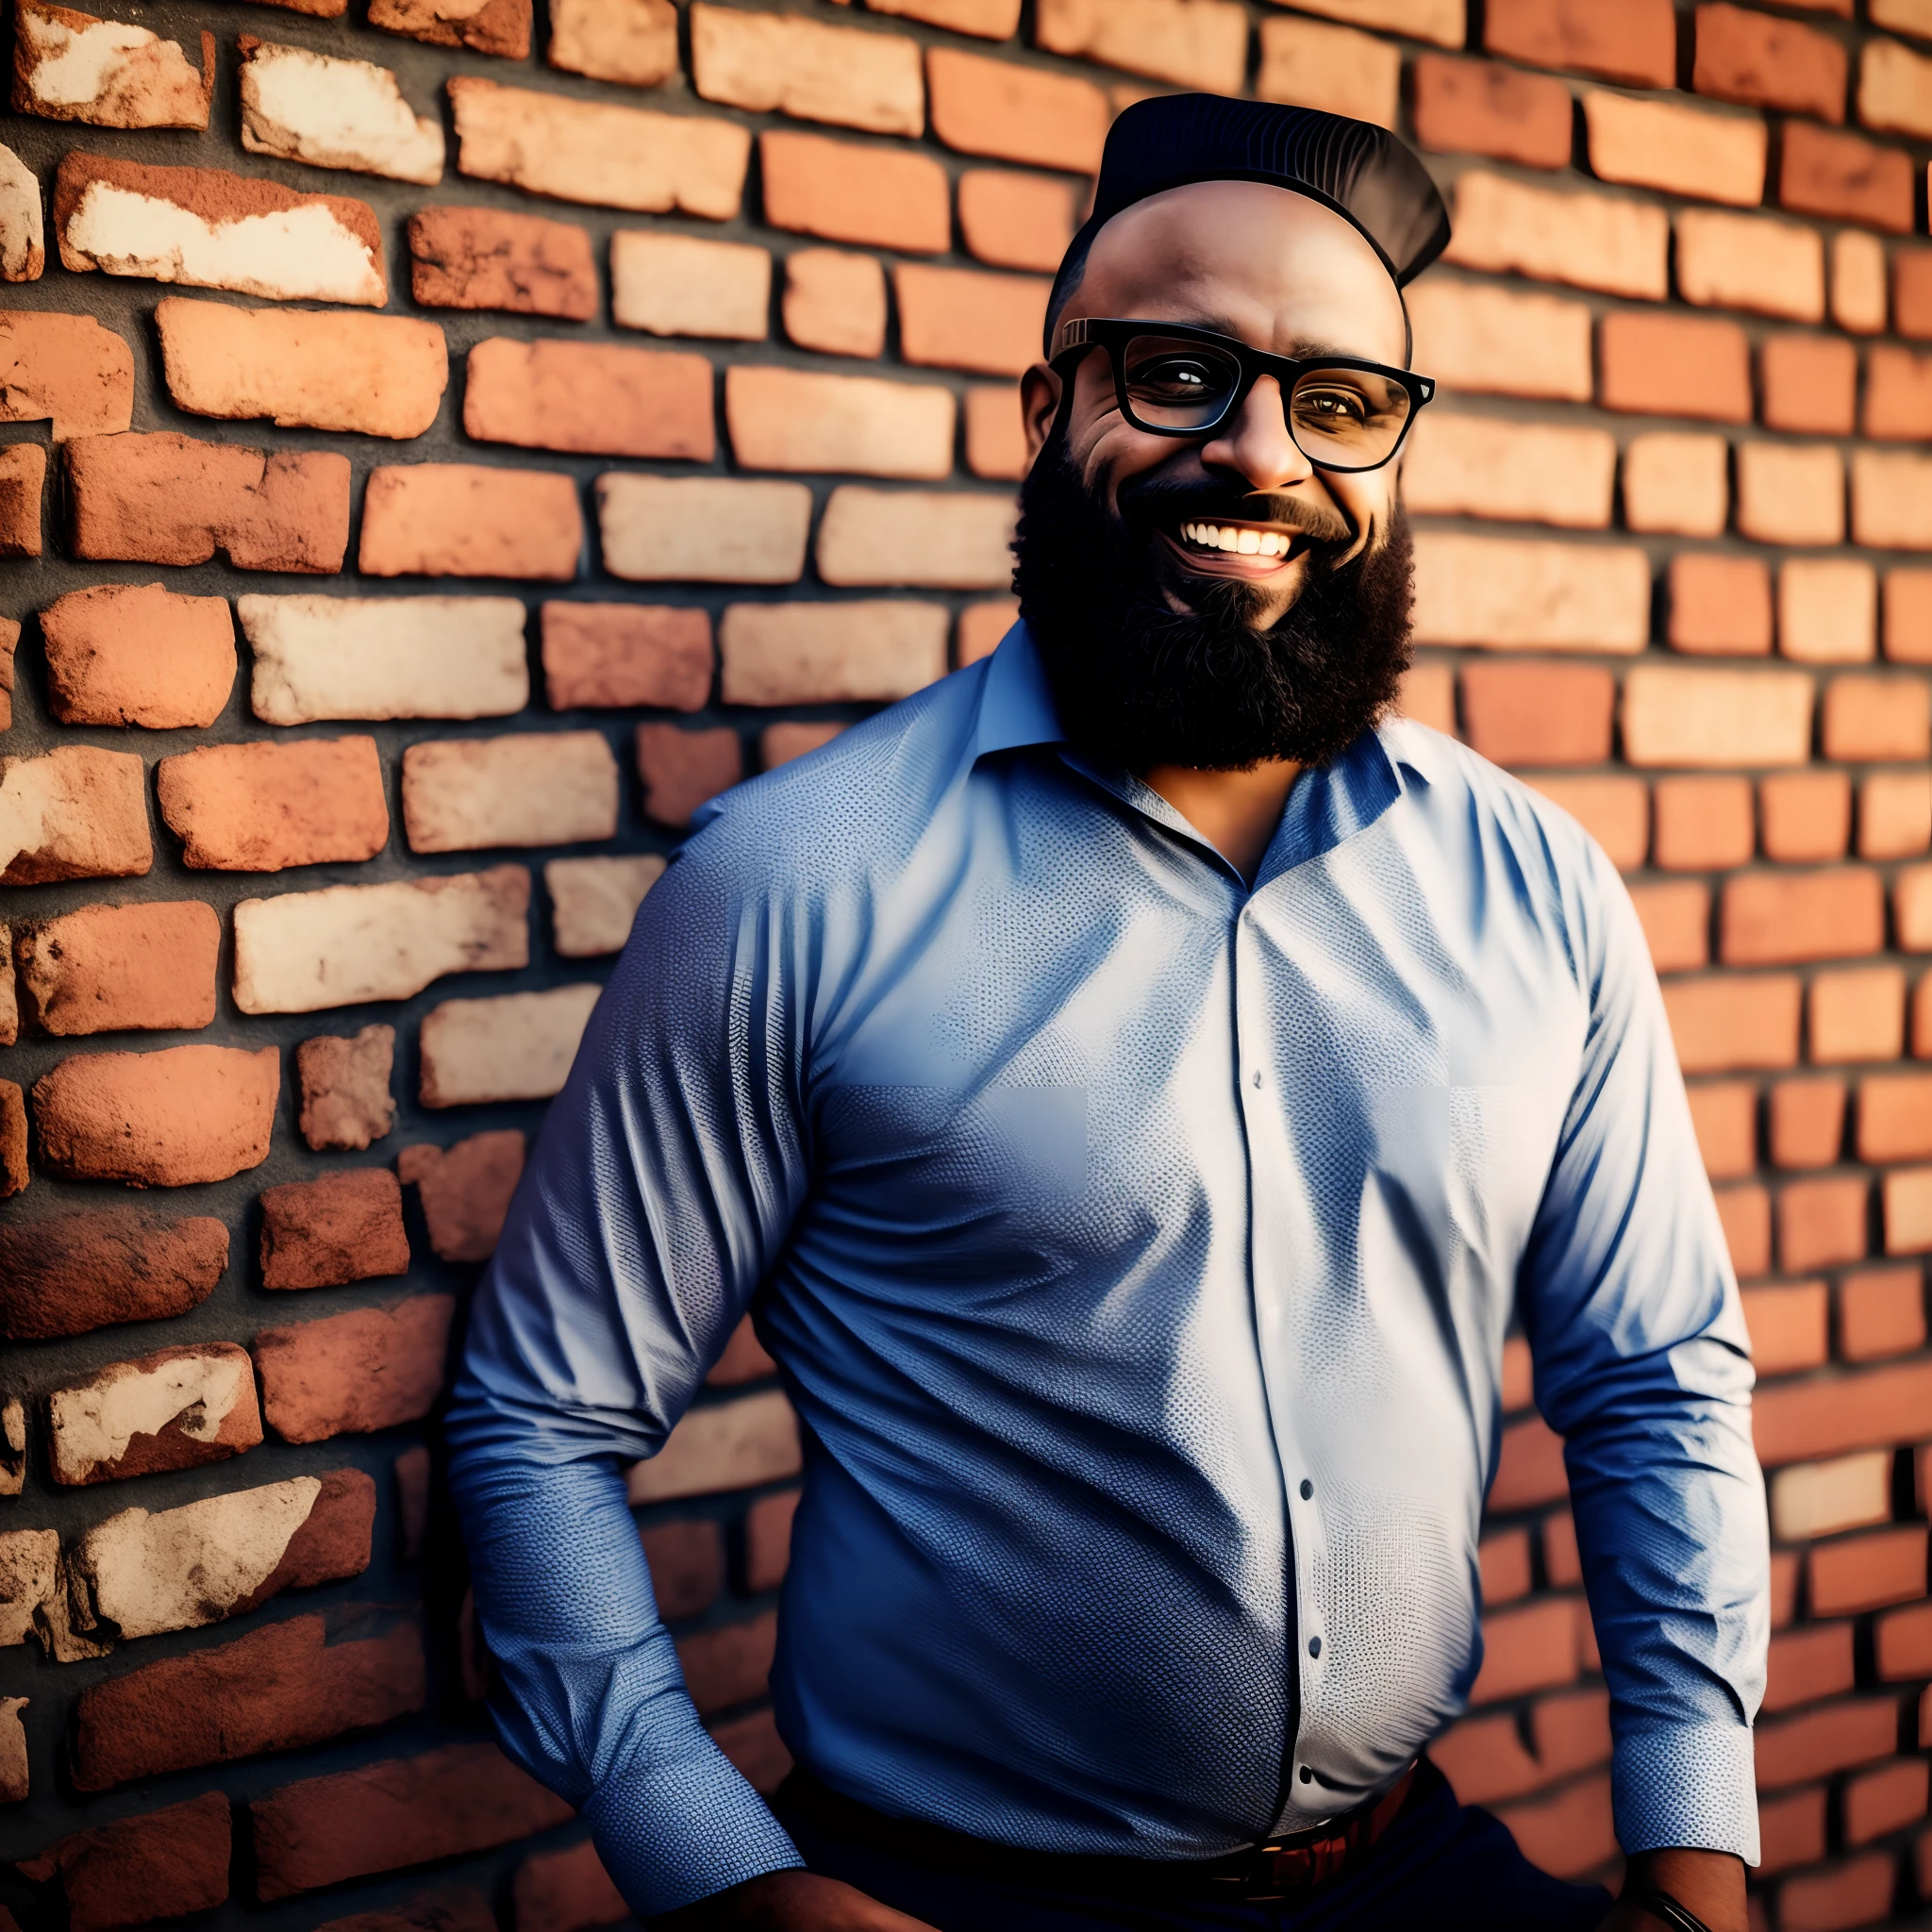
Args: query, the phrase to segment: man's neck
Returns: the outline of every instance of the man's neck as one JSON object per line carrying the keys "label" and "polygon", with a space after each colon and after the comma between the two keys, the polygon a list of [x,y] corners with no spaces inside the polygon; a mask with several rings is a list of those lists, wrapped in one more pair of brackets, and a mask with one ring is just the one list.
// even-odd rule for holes
{"label": "man's neck", "polygon": [[1208,771],[1161,764],[1141,774],[1144,782],[1174,807],[1240,873],[1250,887],[1278,824],[1290,792],[1303,767],[1292,761],[1268,759],[1246,771]]}

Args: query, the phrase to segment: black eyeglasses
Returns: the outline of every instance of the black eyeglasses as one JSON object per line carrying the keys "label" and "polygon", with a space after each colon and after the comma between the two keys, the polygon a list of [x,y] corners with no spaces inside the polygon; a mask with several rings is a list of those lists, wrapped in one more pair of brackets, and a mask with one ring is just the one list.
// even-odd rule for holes
{"label": "black eyeglasses", "polygon": [[1272,375],[1280,387],[1289,434],[1310,461],[1331,471],[1360,472],[1378,468],[1396,457],[1415,415],[1435,394],[1434,381],[1411,372],[1353,358],[1292,358],[1258,351],[1237,339],[1204,329],[1156,321],[1078,318],[1060,324],[1051,359],[1054,367],[1098,345],[1109,356],[1119,408],[1131,425],[1153,435],[1195,438],[1212,433],[1237,412],[1259,376]]}

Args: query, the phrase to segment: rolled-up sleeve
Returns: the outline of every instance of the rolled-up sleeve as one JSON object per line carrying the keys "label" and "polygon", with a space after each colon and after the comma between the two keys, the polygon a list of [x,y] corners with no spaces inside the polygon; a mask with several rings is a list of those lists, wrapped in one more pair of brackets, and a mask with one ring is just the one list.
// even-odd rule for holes
{"label": "rolled-up sleeve", "polygon": [[1572,923],[1591,1009],[1580,1071],[1523,1271],[1522,1308],[1536,1361],[1537,1401],[1563,1438],[1584,1577],[1611,1701],[1614,1807],[1619,1839],[1626,1854],[1671,1845],[1724,1850],[1756,1863],[1758,1853],[1751,1727],[1762,1693],[1769,1619],[1769,1561],[1763,1490],[1750,1434],[1752,1372],[1740,1298],[1696,1140],[1647,945],[1625,891],[1596,852]]}
{"label": "rolled-up sleeve", "polygon": [[449,1422],[452,1488],[470,1553],[479,1621],[505,1687],[492,1714],[509,1754],[589,1818],[603,1860],[630,1906],[642,1915],[663,1912],[800,1859],[784,1831],[700,1724],[659,1615],[626,1496],[624,1467],[660,1449],[783,1245],[806,1187],[791,947],[781,907],[731,882],[746,869],[709,861],[703,837],[687,847],[648,897],[548,1117],[475,1306]]}

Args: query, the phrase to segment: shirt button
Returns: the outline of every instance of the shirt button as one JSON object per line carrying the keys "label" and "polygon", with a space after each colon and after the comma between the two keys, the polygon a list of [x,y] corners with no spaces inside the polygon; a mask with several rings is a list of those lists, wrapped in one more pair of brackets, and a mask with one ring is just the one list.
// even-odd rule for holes
{"label": "shirt button", "polygon": [[1307,1646],[1310,1657],[1319,1657],[1322,1651],[1322,1639],[1318,1636],[1309,1638]]}
{"label": "shirt button", "polygon": [[1304,1501],[1311,1499],[1313,1494],[1313,1486],[1310,1480],[1304,1478],[1299,1484],[1299,1494]]}
{"label": "shirt button", "polygon": [[1299,1774],[1300,1781],[1305,1784],[1311,1783],[1314,1775],[1310,1768],[1304,1764],[1300,1769]]}
{"label": "shirt button", "polygon": [[1263,1074],[1261,1069],[1256,1068],[1251,1076],[1253,1088],[1259,1089],[1263,1083]]}

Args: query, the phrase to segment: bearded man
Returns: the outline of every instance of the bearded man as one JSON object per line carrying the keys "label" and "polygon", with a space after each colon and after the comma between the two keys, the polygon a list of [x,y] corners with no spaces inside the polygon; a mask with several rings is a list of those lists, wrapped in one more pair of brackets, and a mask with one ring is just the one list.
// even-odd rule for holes
{"label": "bearded man", "polygon": [[[1205,1928],[1744,1928],[1742,1865],[1757,1849],[1750,1744],[1768,1628],[1766,1522],[1749,1436],[1747,1338],[1641,929],[1611,866],[1573,820],[1453,741],[1389,715],[1407,658],[1410,568],[1396,459],[1432,385],[1410,370],[1403,286],[1447,241],[1443,207],[1417,160],[1384,131],[1315,112],[1193,95],[1144,102],[1119,118],[1023,392],[1033,459],[1017,545],[1022,618],[992,656],[726,798],[647,899],[522,1187],[475,1312],[453,1419],[454,1472],[509,1752],[580,1808],[625,1898],[657,1924],[814,1932],[1205,1932]],[[1476,1536],[1497,1447],[1501,1351],[1514,1314],[1533,1344],[1540,1407],[1564,1436],[1578,1543],[1610,1697],[1624,1898],[1538,1873],[1488,1814],[1460,1807],[1423,1753],[1464,1707],[1480,1662]],[[797,1408],[806,1457],[772,1691],[796,1770],[767,1807],[699,1724],[653,1600],[622,1468],[658,1450],[748,1307]]]}

